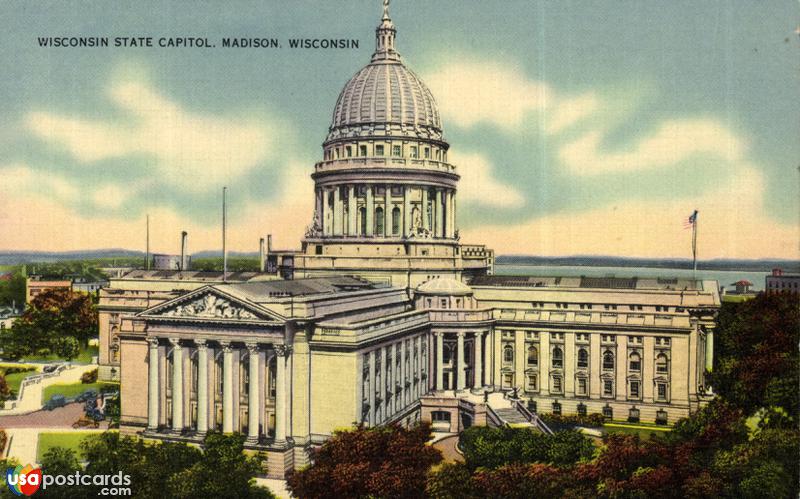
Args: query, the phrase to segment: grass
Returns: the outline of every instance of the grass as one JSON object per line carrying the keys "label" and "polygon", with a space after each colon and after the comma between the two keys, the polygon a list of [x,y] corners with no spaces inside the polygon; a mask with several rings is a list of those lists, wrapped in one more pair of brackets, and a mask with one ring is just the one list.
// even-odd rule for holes
{"label": "grass", "polygon": [[639,423],[635,424],[625,423],[605,423],[602,428],[605,433],[614,433],[630,435],[638,435],[643,440],[651,438],[652,434],[656,434],[671,431],[671,427],[667,426],[643,424]]}
{"label": "grass", "polygon": [[[70,361],[77,364],[87,364],[91,363],[92,357],[98,355],[99,349],[97,346],[90,346],[86,347],[81,347],[78,356]],[[66,360],[55,355],[39,355],[35,356],[25,357],[20,360],[29,362],[34,361],[40,362],[57,361],[61,361]]]}
{"label": "grass", "polygon": [[80,448],[80,444],[87,436],[98,433],[96,432],[82,431],[77,431],[54,432],[44,432],[39,434],[37,453],[37,462],[41,462],[44,455],[48,450],[54,447],[62,447],[74,450],[77,454],[80,460],[84,459]]}
{"label": "grass", "polygon": [[16,395],[19,391],[22,380],[27,377],[38,373],[34,369],[33,371],[21,372],[4,375],[6,381],[11,391]]}
{"label": "grass", "polygon": [[739,303],[755,298],[755,294],[749,295],[734,295],[728,294],[722,296],[722,302]]}
{"label": "grass", "polygon": [[119,385],[115,383],[109,383],[99,382],[86,384],[79,382],[64,384],[56,384],[45,387],[42,393],[42,404],[46,403],[53,395],[58,394],[63,395],[66,397],[74,397],[88,390],[93,389],[99,393],[102,387],[107,386],[117,388]]}

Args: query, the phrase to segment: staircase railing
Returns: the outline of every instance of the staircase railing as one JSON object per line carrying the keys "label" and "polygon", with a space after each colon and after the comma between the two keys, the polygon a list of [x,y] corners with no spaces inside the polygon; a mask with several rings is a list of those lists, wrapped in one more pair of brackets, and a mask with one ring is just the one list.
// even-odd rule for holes
{"label": "staircase railing", "polygon": [[487,422],[492,424],[497,427],[505,426],[505,423],[495,411],[487,403],[485,406],[486,408]]}
{"label": "staircase railing", "polygon": [[519,399],[511,401],[516,410],[522,414],[532,425],[541,431],[546,434],[552,435],[553,431],[534,413],[529,410]]}

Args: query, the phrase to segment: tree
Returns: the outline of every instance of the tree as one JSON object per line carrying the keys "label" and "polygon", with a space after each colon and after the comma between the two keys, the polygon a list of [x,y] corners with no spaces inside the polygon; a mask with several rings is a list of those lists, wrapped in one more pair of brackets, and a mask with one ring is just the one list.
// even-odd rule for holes
{"label": "tree", "polygon": [[[82,470],[81,466],[75,452],[71,449],[60,447],[53,447],[44,454],[41,464],[42,469],[49,475],[69,475]],[[42,488],[37,493],[37,497],[40,496],[52,499],[69,499],[77,497],[86,497],[92,493],[91,488],[79,484],[68,487],[60,486],[52,486],[46,489]]]}
{"label": "tree", "polygon": [[441,461],[442,457],[438,450],[425,444],[432,437],[429,425],[421,424],[408,429],[395,425],[370,428],[359,426],[352,430],[338,431],[313,454],[313,465],[291,474],[288,479],[288,487],[295,496],[306,498],[347,497],[352,498],[380,497],[417,498],[424,494],[427,474],[431,466]]}
{"label": "tree", "polygon": [[470,470],[465,464],[458,462],[453,463],[443,463],[439,469],[432,471],[428,476],[426,483],[426,496],[435,499],[477,499],[479,496],[474,484]]}
{"label": "tree", "polygon": [[11,390],[4,376],[0,374],[0,404],[11,397]]}
{"label": "tree", "polygon": [[15,321],[7,338],[4,339],[4,352],[6,356],[13,357],[50,352],[70,359],[77,355],[76,347],[78,343],[86,345],[89,339],[98,336],[98,317],[95,305],[88,295],[64,289],[55,289],[43,292],[35,297],[21,317]]}

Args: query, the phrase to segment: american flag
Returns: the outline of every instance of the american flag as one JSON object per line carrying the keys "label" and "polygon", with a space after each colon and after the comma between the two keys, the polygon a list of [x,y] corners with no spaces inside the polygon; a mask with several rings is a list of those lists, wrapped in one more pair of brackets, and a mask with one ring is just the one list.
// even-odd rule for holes
{"label": "american flag", "polygon": [[698,212],[699,211],[695,210],[694,211],[688,218],[684,220],[684,229],[686,229],[693,228],[695,225],[697,220]]}

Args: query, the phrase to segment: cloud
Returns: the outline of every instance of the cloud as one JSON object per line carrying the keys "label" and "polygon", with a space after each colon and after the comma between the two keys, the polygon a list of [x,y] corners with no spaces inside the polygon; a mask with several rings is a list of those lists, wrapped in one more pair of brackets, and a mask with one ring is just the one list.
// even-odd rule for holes
{"label": "cloud", "polygon": [[640,140],[631,150],[620,152],[607,152],[602,150],[602,143],[606,135],[606,130],[592,130],[577,139],[562,146],[559,152],[559,158],[569,173],[580,175],[592,175],[619,172],[628,172],[665,167],[676,164],[698,154],[707,154],[729,162],[735,162],[742,158],[745,147],[743,141],[727,128],[714,120],[706,119],[678,119],[664,122],[653,134]]}
{"label": "cloud", "polygon": [[16,193],[32,191],[69,202],[74,201],[80,193],[79,189],[70,181],[62,176],[49,173],[45,174],[38,173],[26,165],[22,164],[12,164],[0,168],[0,178],[4,179],[0,185],[0,193],[6,196]]}
{"label": "cloud", "polygon": [[105,160],[141,155],[151,158],[159,172],[175,187],[197,192],[216,188],[247,172],[270,156],[275,146],[275,129],[266,124],[192,112],[171,101],[146,84],[137,81],[111,85],[108,96],[116,106],[127,113],[128,118],[122,122],[80,118],[38,111],[29,113],[25,119],[25,126],[40,138],[63,147],[79,161],[97,166]]}
{"label": "cloud", "polygon": [[698,244],[698,258],[800,258],[800,225],[779,223],[768,217],[763,208],[764,176],[755,166],[743,164],[733,168],[728,182],[695,198],[682,200],[622,200],[617,205],[573,213],[557,213],[510,226],[479,226],[462,231],[466,240],[489,242],[499,254],[565,255],[574,254],[595,254],[649,257],[691,257],[691,232],[682,228],[682,221],[695,209],[699,209]]}
{"label": "cloud", "polygon": [[528,112],[542,109],[546,105],[551,92],[546,84],[528,80],[522,71],[511,65],[506,65],[496,62],[467,60],[444,65],[434,72],[426,76],[425,80],[436,97],[441,112],[446,118],[447,122],[462,127],[469,127],[486,121],[508,131],[518,131],[524,128],[520,126]]}
{"label": "cloud", "polygon": [[514,187],[500,182],[494,176],[494,168],[489,159],[479,153],[451,153],[450,158],[458,168],[461,176],[458,188],[458,194],[459,200],[492,207],[503,208],[516,208],[524,205],[524,198],[521,192]]}
{"label": "cloud", "polygon": [[552,106],[552,110],[545,117],[545,131],[549,134],[556,134],[570,127],[599,110],[600,104],[600,100],[593,92],[589,92],[576,97],[572,97],[559,100]]}

